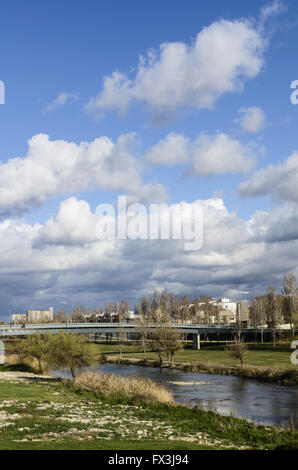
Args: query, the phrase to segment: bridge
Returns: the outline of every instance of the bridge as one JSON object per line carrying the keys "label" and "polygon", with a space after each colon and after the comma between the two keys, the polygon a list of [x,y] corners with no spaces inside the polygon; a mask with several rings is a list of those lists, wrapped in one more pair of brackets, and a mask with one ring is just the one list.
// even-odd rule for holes
{"label": "bridge", "polygon": [[[12,337],[28,335],[36,333],[44,334],[48,333],[56,334],[62,331],[70,333],[100,334],[115,333],[119,333],[136,334],[141,332],[141,325],[132,323],[53,323],[49,324],[36,324],[14,325],[0,325],[0,337]],[[192,335],[194,349],[200,349],[200,338],[203,333],[206,336],[219,339],[221,337],[228,339],[233,339],[238,333],[238,329],[236,325],[218,325],[198,324],[172,323],[166,326],[179,333]],[[241,328],[241,336],[248,337],[253,337],[256,333],[260,335],[262,331],[262,327],[249,327]],[[273,332],[278,333],[286,331],[283,329],[274,329],[265,327],[263,331],[263,336],[271,335]],[[159,327],[159,324],[150,323],[145,326],[150,332]]]}

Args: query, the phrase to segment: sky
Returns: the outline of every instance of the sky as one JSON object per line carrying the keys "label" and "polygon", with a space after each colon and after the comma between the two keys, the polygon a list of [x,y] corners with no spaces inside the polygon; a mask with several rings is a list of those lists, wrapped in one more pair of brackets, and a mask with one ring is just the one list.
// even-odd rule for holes
{"label": "sky", "polygon": [[[11,313],[52,306],[70,311],[79,303],[92,308],[107,301],[128,299],[132,306],[140,297],[165,288],[177,295],[241,298],[249,299],[264,292],[270,283],[280,290],[284,273],[291,271],[298,275],[298,143],[297,139],[298,109],[291,83],[298,79],[298,3],[294,0],[251,1],[211,0],[207,3],[195,0],[108,1],[56,0],[0,0],[0,80],[5,86],[5,103],[0,106],[0,315],[5,318]],[[119,195],[125,195],[130,203],[166,203],[175,210],[185,203],[194,208],[198,202],[202,205],[204,234],[201,249],[186,252],[180,240],[101,240],[96,236],[97,206],[104,203],[115,204]]]}

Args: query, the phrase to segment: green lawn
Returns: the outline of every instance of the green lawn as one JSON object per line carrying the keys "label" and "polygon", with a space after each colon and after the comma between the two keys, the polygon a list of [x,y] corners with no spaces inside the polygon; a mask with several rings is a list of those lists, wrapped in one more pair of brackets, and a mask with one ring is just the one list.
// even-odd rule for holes
{"label": "green lawn", "polygon": [[[265,343],[255,346],[253,343],[248,345],[249,349],[245,356],[245,364],[255,366],[262,366],[276,368],[298,368],[290,362],[290,356],[292,351],[288,345],[277,345],[275,349],[271,343]],[[184,362],[196,362],[213,363],[230,366],[237,364],[228,354],[225,350],[225,344],[217,344],[201,343],[201,350],[193,350],[189,343],[184,350],[178,351],[175,355],[174,360]],[[119,355],[119,344],[102,343],[93,345],[104,354],[111,355]],[[130,344],[124,344],[123,349],[123,356],[129,357],[143,358],[143,354],[140,350],[139,346]],[[149,352],[146,358],[157,360],[157,355],[153,352]]]}
{"label": "green lawn", "polygon": [[[274,348],[272,343],[257,344],[252,343],[247,345],[249,349],[246,354],[244,362],[246,365],[285,369],[298,367],[290,363],[290,356],[292,352],[290,348],[290,344],[279,344]],[[188,343],[184,348],[175,354],[174,360],[180,362],[194,362],[211,363],[232,366],[236,363],[228,354],[225,350],[225,343],[218,343],[201,342],[201,350],[192,350],[192,344]],[[101,343],[93,344],[93,348],[99,353],[118,356],[120,348],[118,343]],[[123,344],[123,356],[128,357],[143,358],[143,353],[137,343],[129,344]],[[157,360],[157,355],[153,352],[147,352],[147,358]],[[6,346],[9,351],[14,345],[9,341]]]}
{"label": "green lawn", "polygon": [[200,445],[188,442],[170,441],[167,440],[163,441],[136,441],[132,440],[122,441],[117,440],[103,441],[96,440],[96,441],[85,440],[85,441],[70,440],[68,441],[34,442],[19,442],[17,443],[9,441],[0,441],[0,450],[210,450],[214,449],[214,446]]}
{"label": "green lawn", "polygon": [[117,396],[107,397],[89,392],[82,392],[74,389],[71,382],[67,384],[59,381],[38,381],[12,382],[0,380],[0,449],[97,449],[118,450],[149,449],[153,450],[228,449],[272,449],[285,446],[292,448],[297,448],[297,432],[276,430],[272,428],[259,426],[231,416],[221,416],[213,412],[173,405],[125,399]]}

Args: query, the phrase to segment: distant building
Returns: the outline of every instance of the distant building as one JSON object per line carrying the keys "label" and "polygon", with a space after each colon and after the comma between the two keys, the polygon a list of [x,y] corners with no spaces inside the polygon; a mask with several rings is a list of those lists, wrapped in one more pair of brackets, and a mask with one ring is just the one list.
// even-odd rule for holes
{"label": "distant building", "polygon": [[249,324],[249,307],[246,301],[244,300],[243,300],[237,303],[237,321],[245,327],[246,326]]}
{"label": "distant building", "polygon": [[236,318],[237,307],[237,303],[233,301],[228,298],[221,298],[221,299],[214,301],[210,302],[212,303],[220,309],[218,310],[229,310]]}
{"label": "distant building", "polygon": [[133,322],[133,321],[138,319],[140,315],[139,316],[138,312],[133,311],[129,311],[127,312],[123,315],[124,319],[128,322],[130,321]]}
{"label": "distant building", "polygon": [[49,310],[27,310],[27,314],[12,314],[11,316],[11,320],[12,324],[34,323],[49,323],[53,322],[54,315],[54,311],[53,307],[50,307]]}
{"label": "distant building", "polygon": [[[208,305],[203,302],[199,302],[198,307],[198,311],[195,312],[197,321],[205,323],[216,324],[235,324],[238,322],[245,324],[247,324],[249,319],[248,312],[248,304],[244,301],[236,302],[228,298],[221,298],[217,300],[211,300],[210,303],[213,307],[213,312],[211,308],[207,315],[205,306]],[[192,303],[189,307],[193,307]]]}
{"label": "distant building", "polygon": [[50,307],[49,310],[27,310],[27,321],[30,323],[48,323],[53,322],[54,315],[54,311],[53,307]]}
{"label": "distant building", "polygon": [[27,315],[25,314],[12,314],[11,316],[11,320],[12,324],[22,324],[26,322],[27,320]]}

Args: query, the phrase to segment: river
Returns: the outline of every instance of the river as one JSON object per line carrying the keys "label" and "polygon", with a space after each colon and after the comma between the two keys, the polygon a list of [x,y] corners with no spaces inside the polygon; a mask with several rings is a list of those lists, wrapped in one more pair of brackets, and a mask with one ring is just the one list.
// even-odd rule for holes
{"label": "river", "polygon": [[[123,375],[133,375],[151,379],[162,384],[172,391],[175,401],[190,407],[197,406],[206,410],[212,410],[224,415],[232,415],[247,419],[259,424],[263,424],[288,427],[293,419],[298,420],[298,386],[289,386],[232,376],[186,372],[174,369],[158,368],[130,365],[105,364],[99,365],[98,370],[104,373],[113,373]],[[69,377],[69,373],[64,371],[52,371],[52,376]]]}

